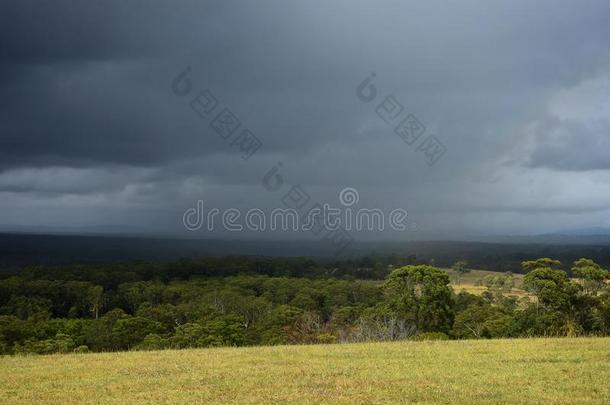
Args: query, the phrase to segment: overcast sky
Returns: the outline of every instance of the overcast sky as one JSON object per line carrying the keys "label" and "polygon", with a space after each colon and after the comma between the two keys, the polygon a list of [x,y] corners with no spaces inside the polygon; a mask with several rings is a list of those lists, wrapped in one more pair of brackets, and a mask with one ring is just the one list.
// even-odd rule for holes
{"label": "overcast sky", "polygon": [[[534,234],[597,226],[610,227],[610,2],[596,1],[315,1],[9,1],[0,2],[0,224],[3,229],[107,228],[123,232],[185,233],[181,216],[200,199],[207,207],[273,210],[292,185],[301,185],[314,201],[338,205],[338,192],[349,186],[359,191],[359,207],[408,210],[411,236],[438,237],[480,234]],[[411,146],[394,132],[397,122],[385,123],[377,109],[390,95],[404,107],[398,119],[412,113],[426,130]],[[209,126],[223,108],[229,108],[242,125],[225,140]],[[200,117],[188,104],[206,88],[219,104],[209,116]],[[263,145],[246,161],[234,140],[247,128]],[[272,192],[262,185],[263,176],[280,161],[283,189]],[[434,138],[447,150],[431,167],[421,143]],[[375,98],[370,102],[358,97],[357,86],[374,71]],[[171,82],[189,65],[190,93],[177,96]],[[406,234],[393,232],[365,237],[400,239]]]}

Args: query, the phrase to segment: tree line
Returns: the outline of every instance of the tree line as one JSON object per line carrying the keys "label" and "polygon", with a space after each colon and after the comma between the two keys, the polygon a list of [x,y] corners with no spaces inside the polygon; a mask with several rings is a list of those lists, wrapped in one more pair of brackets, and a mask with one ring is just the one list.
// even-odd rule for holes
{"label": "tree line", "polygon": [[[448,273],[429,264],[401,264],[394,267],[378,261],[367,267],[349,265],[321,266],[310,260],[301,258],[281,259],[231,257],[221,258],[187,259],[171,264],[137,263],[96,266],[30,267],[13,274],[4,274],[0,280],[0,354],[136,350],[200,347],[379,341],[407,339],[450,339],[542,336],[610,335],[610,273],[590,259],[579,259],[566,269],[558,260],[546,258],[523,262],[524,286],[531,294],[521,297],[510,296],[506,292],[512,281],[501,273],[484,279],[485,291],[481,296],[452,290]],[[465,273],[465,263],[457,263],[455,268]],[[373,274],[384,281],[370,280]],[[357,278],[358,273],[367,275],[362,279]]]}

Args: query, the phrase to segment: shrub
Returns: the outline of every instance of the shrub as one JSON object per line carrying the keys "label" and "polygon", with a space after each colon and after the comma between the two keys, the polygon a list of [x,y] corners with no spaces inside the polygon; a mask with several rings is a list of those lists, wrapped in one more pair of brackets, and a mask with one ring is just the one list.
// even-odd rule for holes
{"label": "shrub", "polygon": [[449,338],[450,337],[446,334],[441,332],[426,332],[416,335],[415,340],[421,341],[432,340],[448,340]]}
{"label": "shrub", "polygon": [[336,343],[337,339],[335,336],[329,333],[323,333],[317,336],[317,342],[323,344],[329,344]]}

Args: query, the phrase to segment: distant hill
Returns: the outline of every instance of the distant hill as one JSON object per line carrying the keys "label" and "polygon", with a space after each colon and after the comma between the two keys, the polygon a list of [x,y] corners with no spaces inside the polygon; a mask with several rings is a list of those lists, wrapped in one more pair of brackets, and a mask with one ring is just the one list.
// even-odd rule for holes
{"label": "distant hill", "polygon": [[593,235],[601,236],[605,236],[610,237],[610,229],[602,227],[588,227],[590,228],[585,228],[566,230],[549,234],[546,235],[554,235],[575,236],[595,236]]}
{"label": "distant hill", "polygon": [[492,241],[500,243],[512,243],[519,244],[526,243],[549,244],[583,245],[610,245],[610,233],[605,233],[601,232],[595,233],[578,233],[581,231],[567,231],[564,233],[556,233],[525,236],[504,236],[488,238]]}
{"label": "distant hill", "polygon": [[0,234],[0,268],[11,269],[29,265],[44,264],[104,263],[141,260],[166,262],[176,260],[182,257],[238,255],[291,257],[298,256],[308,257],[321,261],[334,261],[357,260],[372,256],[386,256],[406,257],[415,255],[418,261],[432,261],[439,266],[448,266],[458,260],[467,260],[473,268],[497,271],[519,271],[521,261],[539,257],[554,257],[567,264],[581,257],[588,257],[605,266],[610,266],[610,244],[594,240],[589,243],[541,242],[531,239],[512,239],[506,242],[448,241],[378,242],[355,242],[341,255],[336,256],[336,247],[329,241],[254,241],[207,239],[170,239],[135,237],[57,235]]}

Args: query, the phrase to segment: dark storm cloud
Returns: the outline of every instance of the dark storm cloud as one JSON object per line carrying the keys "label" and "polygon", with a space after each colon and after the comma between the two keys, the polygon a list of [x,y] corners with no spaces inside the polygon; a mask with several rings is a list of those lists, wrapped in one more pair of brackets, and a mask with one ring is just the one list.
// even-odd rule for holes
{"label": "dark storm cloud", "polygon": [[[159,71],[160,62],[174,47],[170,42],[180,37],[180,21],[194,27],[196,11],[203,11],[203,19],[212,17],[201,5],[191,4],[193,15],[160,1],[156,7],[150,7],[144,2],[99,2],[91,4],[67,1],[63,2],[19,2],[3,3],[0,15],[0,65],[4,80],[0,92],[5,104],[0,113],[3,131],[2,164],[4,168],[21,165],[89,165],[109,162],[142,165],[152,165],[172,158],[189,148],[170,136],[172,132],[182,132],[185,119],[167,107],[169,97],[167,72]],[[164,33],[159,32],[159,27],[169,23],[172,29]]]}
{"label": "dark storm cloud", "polygon": [[[165,210],[171,218],[202,195],[220,205],[254,202],[272,207],[279,199],[260,188],[261,176],[280,160],[288,182],[302,184],[321,198],[336,199],[336,192],[347,185],[360,188],[363,200],[382,206],[405,206],[435,230],[484,227],[496,212],[498,229],[510,229],[521,222],[527,230],[539,224],[513,215],[551,210],[568,213],[584,208],[596,211],[603,196],[589,189],[605,190],[608,180],[602,172],[594,183],[570,178],[585,187],[579,192],[595,196],[587,204],[564,191],[563,173],[609,169],[609,162],[601,152],[607,149],[609,128],[600,117],[569,116],[572,106],[582,106],[582,94],[561,92],[591,80],[596,89],[610,73],[608,45],[610,5],[603,0],[581,4],[565,1],[515,2],[381,2],[335,1],[287,2],[278,0],[256,2],[200,1],[2,2],[0,8],[0,191],[7,194],[4,205],[27,219],[27,210],[52,194],[57,220],[63,207],[81,211],[79,218],[107,203],[117,211],[106,219],[123,221],[138,206],[137,217],[157,216]],[[262,149],[246,163],[188,107],[191,97],[206,87],[264,142]],[[433,168],[428,168],[422,156],[402,142],[374,111],[377,103],[391,93],[448,147],[448,154]],[[373,105],[358,101],[354,88],[373,70],[380,96]],[[171,93],[171,80],[188,65],[192,67],[193,94],[182,98]],[[551,111],[553,103],[563,105],[561,112]],[[609,101],[589,103],[589,110]],[[90,221],[103,219],[97,210]],[[543,198],[553,194],[561,201]],[[540,221],[547,228],[553,221]]]}
{"label": "dark storm cloud", "polygon": [[[67,0],[51,1],[4,1],[0,7],[1,57],[8,61],[43,64],[76,61],[120,59],[132,59],[144,56],[155,56],[168,47],[168,41],[180,35],[180,22],[184,22],[185,26],[182,32],[197,22],[198,15],[205,18],[213,14],[223,6],[208,9],[204,2],[181,2],[184,7],[180,7],[168,2],[128,1],[103,1],[90,3]],[[169,21],[172,30],[166,31],[162,29]]]}
{"label": "dark storm cloud", "polygon": [[23,5],[8,4],[2,14],[2,68],[5,81],[0,89],[1,98],[8,101],[0,113],[3,131],[1,167],[59,165],[83,166],[110,163],[152,166],[179,159],[227,151],[204,122],[197,121],[185,102],[179,102],[169,90],[170,81],[189,63],[194,66],[193,81],[202,88],[208,87],[248,125],[263,132],[266,138],[275,140],[265,145],[268,151],[300,152],[322,141],[336,137],[349,126],[351,111],[341,111],[327,99],[324,107],[325,92],[312,89],[311,82],[337,79],[332,69],[317,68],[303,75],[306,49],[299,45],[300,38],[277,36],[278,23],[253,6],[228,7],[225,2],[207,3],[197,2],[172,5],[162,1],[154,8],[143,2],[102,2],[92,7],[79,3],[67,2],[50,5],[27,2]]}
{"label": "dark storm cloud", "polygon": [[610,126],[606,125],[602,126],[593,125],[576,121],[565,121],[553,120],[543,124],[536,134],[536,146],[527,163],[531,167],[545,167],[563,171],[568,170],[580,171],[599,170],[610,170],[610,157],[607,152],[610,148]]}

